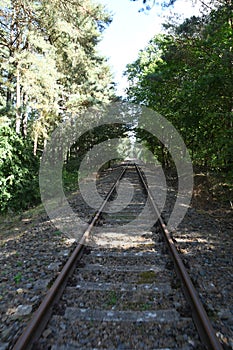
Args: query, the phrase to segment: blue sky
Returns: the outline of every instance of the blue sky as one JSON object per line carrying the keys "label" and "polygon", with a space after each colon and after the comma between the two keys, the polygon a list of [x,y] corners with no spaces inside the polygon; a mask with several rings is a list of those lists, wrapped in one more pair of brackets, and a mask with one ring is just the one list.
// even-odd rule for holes
{"label": "blue sky", "polygon": [[184,18],[197,13],[198,9],[193,8],[191,4],[191,0],[177,0],[174,9],[168,9],[165,11],[161,11],[161,8],[156,6],[147,14],[137,12],[142,6],[142,0],[135,1],[135,2],[128,0],[98,0],[98,3],[104,4],[113,15],[113,20],[109,27],[105,31],[103,35],[103,39],[98,46],[100,53],[109,58],[109,63],[115,78],[114,80],[118,85],[117,91],[118,95],[122,95],[127,83],[126,79],[122,77],[122,74],[125,69],[127,63],[133,62],[137,57],[139,50],[144,48],[153,36],[161,32],[162,28],[161,24],[165,21],[164,17],[168,15],[172,10],[179,14]]}

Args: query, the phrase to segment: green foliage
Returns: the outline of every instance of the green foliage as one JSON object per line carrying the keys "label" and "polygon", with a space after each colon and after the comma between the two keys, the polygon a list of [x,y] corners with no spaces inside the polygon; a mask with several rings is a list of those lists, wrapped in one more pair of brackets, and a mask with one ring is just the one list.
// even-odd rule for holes
{"label": "green foliage", "polygon": [[90,0],[84,2],[59,0],[46,1],[12,0],[0,0],[0,54],[2,58],[0,64],[0,106],[9,110],[13,110],[16,132],[25,135],[31,133],[34,140],[34,153],[36,153],[38,143],[42,147],[55,127],[64,118],[64,111],[69,115],[78,113],[87,107],[104,102],[108,102],[113,94],[112,87],[112,77],[105,58],[98,55],[96,51],[96,46],[100,39],[102,31],[110,22],[110,18],[103,6]]}
{"label": "green foliage", "polygon": [[53,234],[57,236],[61,236],[62,234],[62,232],[58,230],[54,231]]}
{"label": "green foliage", "polygon": [[[163,7],[168,7],[174,5],[174,2],[175,4],[176,0],[164,0],[160,1],[150,0],[141,0],[140,4],[143,5],[139,10],[139,12],[147,12],[151,10],[155,5],[161,5]],[[139,1],[137,0],[129,0],[132,1]]]}
{"label": "green foliage", "polygon": [[108,297],[107,304],[107,305],[112,306],[116,305],[117,303],[118,298],[116,297],[118,297],[116,292],[114,291],[110,291],[107,296]]}
{"label": "green foliage", "polygon": [[[128,97],[131,101],[145,105],[157,111],[167,118],[179,131],[183,137],[195,164],[228,171],[232,168],[233,132],[233,80],[232,59],[233,25],[231,6],[229,2],[218,3],[217,8],[199,17],[191,17],[178,26],[174,25],[167,25],[168,34],[157,36],[151,40],[148,46],[140,52],[137,60],[127,66],[126,74],[130,83],[128,91]],[[158,143],[153,152],[157,154],[161,149]],[[139,132],[138,136],[141,140],[146,138],[145,134]],[[163,158],[167,156],[163,154]]]}
{"label": "green foliage", "polygon": [[22,279],[22,274],[23,273],[19,272],[14,276],[14,280],[16,284],[20,283]]}
{"label": "green foliage", "polygon": [[[80,172],[80,168],[79,170],[82,161],[88,152],[96,145],[100,144],[105,141],[115,138],[125,137],[126,132],[128,131],[128,127],[120,123],[116,123],[113,125],[102,125],[99,127],[94,128],[80,136],[77,142],[73,144],[70,150],[63,168],[63,185],[66,191],[68,192],[77,190],[78,186],[78,180],[84,178],[88,175]],[[102,165],[107,167],[109,164]]]}
{"label": "green foliage", "polygon": [[[38,150],[42,151],[51,134],[58,124],[70,116],[80,116],[80,112],[91,106],[110,101],[113,95],[112,76],[106,60],[97,53],[96,46],[101,39],[102,32],[111,21],[109,14],[102,5],[93,0],[79,1],[53,0],[49,1],[41,0],[0,0],[0,137],[0,181],[1,189],[0,196],[1,206],[0,211],[23,209],[39,201],[38,172],[39,161],[36,155]],[[73,190],[76,174],[65,170],[64,177],[64,183],[67,190]]]}
{"label": "green foliage", "polygon": [[[77,169],[73,168],[68,162],[68,166],[63,169],[63,182],[64,190],[67,192],[69,192],[77,190],[78,186],[78,180],[79,178]],[[67,169],[68,167],[68,171]]]}
{"label": "green foliage", "polygon": [[25,140],[15,133],[10,126],[0,126],[0,203],[1,201],[0,211],[4,212],[8,209],[15,210],[24,209],[31,205],[39,202],[38,172],[39,162],[37,158],[33,156],[32,147],[29,141]]}
{"label": "green foliage", "polygon": [[78,170],[82,160],[85,156],[88,151],[93,147],[105,141],[115,138],[125,137],[126,133],[128,130],[128,126],[119,123],[108,125],[101,125],[100,127],[96,127],[90,131],[87,132],[80,136],[78,142],[74,144],[71,148],[68,161],[65,167],[67,171],[74,171],[74,172]]}

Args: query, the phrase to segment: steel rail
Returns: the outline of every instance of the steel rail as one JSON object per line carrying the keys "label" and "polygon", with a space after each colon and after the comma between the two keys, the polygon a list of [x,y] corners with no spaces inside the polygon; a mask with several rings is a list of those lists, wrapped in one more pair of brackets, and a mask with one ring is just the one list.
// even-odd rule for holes
{"label": "steel rail", "polygon": [[161,217],[151,191],[144,179],[141,171],[135,162],[135,166],[141,181],[148,195],[151,204],[158,218],[158,222],[161,228],[162,233],[166,243],[175,266],[176,272],[182,283],[183,290],[186,298],[191,307],[192,312],[192,316],[197,329],[201,340],[208,350],[224,350],[218,339],[213,328],[200,299],[193,284],[187,271],[177,250],[169,232],[166,226]]}
{"label": "steel rail", "polygon": [[75,249],[69,258],[64,266],[53,284],[42,301],[40,305],[33,315],[31,319],[23,332],[16,342],[12,350],[31,350],[34,343],[38,340],[42,333],[52,313],[52,309],[55,304],[61,296],[66,286],[67,281],[69,277],[73,272],[75,268],[77,262],[81,259],[84,249],[85,245],[84,244],[90,233],[100,216],[106,204],[118,185],[126,170],[128,166],[127,163],[124,168],[118,177],[116,181],[106,196],[102,204],[94,216],[91,221],[77,245]]}

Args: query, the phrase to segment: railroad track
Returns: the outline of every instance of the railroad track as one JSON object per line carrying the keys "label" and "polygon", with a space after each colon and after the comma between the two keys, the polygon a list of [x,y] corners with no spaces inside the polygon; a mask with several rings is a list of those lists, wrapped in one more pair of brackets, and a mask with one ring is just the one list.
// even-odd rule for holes
{"label": "railroad track", "polygon": [[[111,188],[101,206],[94,216],[75,249],[25,330],[14,346],[14,350],[35,349],[39,350],[108,349],[185,349],[222,349],[204,309],[201,303],[164,222],[160,216],[153,228],[148,230],[148,223],[155,215],[159,216],[156,204],[139,167],[135,164],[124,164],[116,181]],[[122,179],[129,180],[134,189],[134,195],[129,205],[120,211],[114,211],[116,205],[113,200]],[[149,203],[150,209],[137,220],[138,216]]]}

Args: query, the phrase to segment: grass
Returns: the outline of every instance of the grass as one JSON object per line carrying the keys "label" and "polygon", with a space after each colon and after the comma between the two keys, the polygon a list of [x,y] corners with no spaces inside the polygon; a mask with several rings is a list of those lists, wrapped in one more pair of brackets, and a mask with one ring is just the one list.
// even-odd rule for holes
{"label": "grass", "polygon": [[19,271],[14,277],[14,280],[16,284],[20,283],[22,279],[22,275]]}
{"label": "grass", "polygon": [[117,301],[117,295],[115,291],[110,291],[112,292],[109,292],[108,298],[107,305],[112,306],[116,305]]}
{"label": "grass", "polygon": [[145,311],[152,310],[153,308],[152,304],[145,302],[128,302],[124,305],[123,310],[128,311],[126,310],[137,311]]}
{"label": "grass", "polygon": [[62,234],[62,232],[58,230],[54,231],[53,234],[57,236],[61,236]]}
{"label": "grass", "polygon": [[157,279],[156,273],[153,271],[147,271],[140,273],[139,277],[138,284],[142,284],[151,283],[155,282]]}
{"label": "grass", "polygon": [[[125,301],[122,306],[123,306],[123,310],[146,311],[149,310],[153,309],[152,308],[151,302],[137,301]],[[107,300],[106,305],[111,307],[116,305],[119,297],[115,291],[110,291],[107,296]]]}

